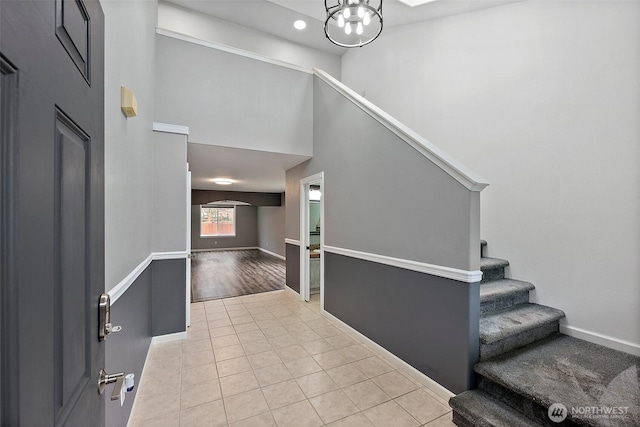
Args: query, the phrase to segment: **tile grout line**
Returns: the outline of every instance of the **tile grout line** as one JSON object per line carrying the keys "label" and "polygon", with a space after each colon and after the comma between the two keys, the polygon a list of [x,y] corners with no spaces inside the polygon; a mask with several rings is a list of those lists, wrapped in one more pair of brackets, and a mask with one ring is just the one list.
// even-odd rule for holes
{"label": "tile grout line", "polygon": [[[216,379],[221,391],[221,397],[226,424],[230,425],[224,396],[222,390],[220,372],[218,368],[218,360],[215,355],[216,349],[228,346],[214,347],[213,342],[212,330],[224,325],[210,326],[210,321],[219,319],[210,319],[211,313],[224,309],[225,314],[233,333],[219,336],[235,335],[244,356],[249,364],[249,371],[257,381],[256,368],[249,360],[249,356],[271,351],[279,358],[279,363],[263,366],[259,369],[282,364],[290,375],[289,379],[282,380],[263,386],[259,381],[256,388],[260,390],[262,397],[267,404],[266,411],[237,420],[241,421],[269,413],[274,423],[273,411],[267,402],[264,390],[265,387],[285,382],[292,379],[299,388],[299,379],[314,373],[304,375],[298,378],[294,377],[291,370],[281,358],[278,350],[288,347],[276,348],[271,341],[285,335],[293,337],[299,347],[319,366],[321,372],[330,378],[336,389],[321,393],[317,396],[308,397],[304,394],[305,399],[301,401],[307,401],[321,421],[325,425],[324,421],[317,408],[311,403],[311,399],[333,392],[339,392],[344,393],[357,410],[357,412],[332,420],[331,423],[339,421],[357,414],[361,414],[370,420],[365,413],[371,409],[392,402],[419,425],[426,425],[448,415],[450,410],[424,424],[420,423],[415,415],[398,402],[402,397],[422,389],[428,398],[438,404],[443,403],[424,386],[378,352],[368,348],[363,342],[349,334],[319,312],[319,306],[304,306],[298,301],[293,302],[289,299],[278,296],[274,298],[250,298],[238,297],[235,303],[226,305],[224,301],[219,305],[212,305],[213,309],[207,311],[207,307],[202,302],[202,310],[204,314],[209,342],[216,371]],[[393,398],[387,396],[389,400],[384,401],[365,409],[361,410],[354,400],[344,390],[349,387],[369,381],[386,394],[382,388],[373,380],[389,373],[394,373],[400,376],[416,388],[402,393]],[[358,367],[357,362],[373,358],[390,367],[392,371],[380,373],[371,377],[365,373],[365,379],[361,379],[352,384],[342,386],[334,382],[328,371],[332,369],[351,365],[354,369],[362,373]],[[318,363],[316,356],[333,351],[344,360],[337,365],[326,368]],[[262,350],[248,355],[245,345],[252,342],[263,340],[268,343],[270,350]],[[330,349],[324,348],[319,352],[312,354],[304,344],[322,340]],[[258,331],[263,338],[249,340],[245,342],[239,341],[239,333]],[[352,342],[347,345],[331,344],[329,338],[343,335],[349,338]],[[316,331],[329,326],[336,328],[339,333],[328,337],[317,333]],[[269,337],[263,332],[270,328],[282,327],[286,333]],[[364,356],[346,352],[350,347],[366,349],[368,353]],[[184,377],[183,357],[185,353],[181,342],[181,348],[180,385]],[[318,336],[311,339],[302,338],[298,335],[307,331],[313,331]],[[253,323],[255,328],[240,332],[236,329],[239,325]],[[235,323],[231,319],[247,315],[251,322]],[[304,324],[306,328],[290,328],[286,327],[295,324]],[[262,320],[256,320],[255,315],[269,313],[272,317],[260,316]],[[284,323],[280,320],[289,317],[295,317],[292,322]],[[283,310],[280,316],[272,314],[273,310]],[[267,326],[258,322],[276,321]],[[182,403],[180,398],[180,413],[182,410]],[[284,407],[297,403],[293,402],[283,406]],[[230,312],[237,312],[232,318]],[[322,319],[325,323],[315,322]],[[182,416],[178,421],[182,425]],[[291,361],[300,359],[295,357]],[[244,303],[251,302],[250,306]],[[247,313],[238,313],[245,310]],[[252,309],[258,312],[253,313]]]}
{"label": "tile grout line", "polygon": [[[218,369],[216,357],[212,342],[211,344],[212,352],[214,356],[214,366],[216,370],[216,376],[218,381],[219,389],[220,387],[221,400],[223,407],[225,417],[226,427],[230,424],[222,389],[222,385],[220,379],[220,373]],[[211,343],[211,335],[208,321],[208,317],[205,309],[205,316],[207,316],[207,323],[210,339]],[[228,316],[228,313],[225,306],[225,311]]]}

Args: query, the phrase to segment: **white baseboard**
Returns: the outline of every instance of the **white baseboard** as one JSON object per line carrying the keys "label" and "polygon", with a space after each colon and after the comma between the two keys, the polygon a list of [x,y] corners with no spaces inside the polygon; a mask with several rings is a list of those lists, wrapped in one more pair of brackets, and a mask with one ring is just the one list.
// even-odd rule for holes
{"label": "white baseboard", "polygon": [[565,325],[560,325],[560,332],[566,335],[593,343],[638,356],[640,356],[640,345],[626,341],[585,330],[576,327]]}
{"label": "white baseboard", "polygon": [[175,333],[156,336],[153,337],[151,343],[152,345],[156,344],[160,344],[175,341],[185,339],[187,338],[187,332],[185,331],[183,332],[179,332]]}
{"label": "white baseboard", "polygon": [[283,256],[265,249],[260,247],[258,247],[258,251],[259,249],[260,251],[268,254],[278,258],[286,261],[286,257]]}
{"label": "white baseboard", "polygon": [[287,285],[285,285],[285,292],[286,292],[298,299],[302,298],[301,297],[301,295],[296,291],[291,288]]}
{"label": "white baseboard", "polygon": [[386,349],[362,334],[334,316],[326,311],[322,309],[321,313],[335,323],[342,329],[354,337],[357,341],[361,342],[366,346],[375,351],[384,355],[392,364],[397,366],[403,371],[414,379],[422,384],[428,389],[442,399],[446,405],[449,398],[456,395],[432,379],[416,369]]}
{"label": "white baseboard", "polygon": [[152,343],[150,343],[149,347],[145,356],[143,367],[140,377],[135,379],[135,386],[137,389],[127,423],[127,427],[133,424],[131,422],[136,409],[136,404],[138,400],[137,397],[138,397],[145,374],[145,372],[147,365],[147,361],[149,356],[150,350]]}
{"label": "white baseboard", "polygon": [[179,340],[186,339],[187,335],[187,331],[177,333],[158,336],[152,337],[150,345],[145,356],[145,359],[140,377],[135,380],[135,386],[137,389],[136,395],[132,407],[127,424],[127,427],[131,425],[132,415],[135,414],[136,404],[138,400],[137,398],[144,382],[145,374],[147,367],[147,363],[150,351],[152,345],[170,342]]}
{"label": "white baseboard", "polygon": [[201,252],[222,251],[243,250],[256,250],[260,248],[256,247],[233,247],[231,248],[220,248],[200,249],[192,249],[191,251],[192,253],[197,252]]}

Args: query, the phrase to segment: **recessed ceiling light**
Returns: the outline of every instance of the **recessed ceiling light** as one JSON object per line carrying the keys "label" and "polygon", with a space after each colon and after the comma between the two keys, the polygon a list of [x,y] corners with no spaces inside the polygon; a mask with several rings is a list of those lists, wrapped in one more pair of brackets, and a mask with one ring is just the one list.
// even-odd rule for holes
{"label": "recessed ceiling light", "polygon": [[216,184],[221,185],[230,185],[234,183],[235,181],[230,179],[224,178],[216,178],[214,179],[211,180]]}
{"label": "recessed ceiling light", "polygon": [[411,7],[415,7],[418,6],[435,1],[437,0],[397,0],[400,1],[402,3]]}
{"label": "recessed ceiling light", "polygon": [[306,23],[305,21],[301,20],[296,20],[293,25],[296,29],[301,30],[305,29],[307,24]]}

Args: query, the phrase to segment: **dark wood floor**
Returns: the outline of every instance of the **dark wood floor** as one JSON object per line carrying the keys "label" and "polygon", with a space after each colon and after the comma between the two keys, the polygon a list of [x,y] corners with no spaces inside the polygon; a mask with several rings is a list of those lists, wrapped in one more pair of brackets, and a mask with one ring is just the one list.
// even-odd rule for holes
{"label": "dark wood floor", "polygon": [[191,282],[192,302],[196,302],[264,292],[269,291],[284,289],[286,280],[285,276],[286,272],[285,261],[273,256],[257,250],[233,250],[231,251],[217,251],[193,253]]}

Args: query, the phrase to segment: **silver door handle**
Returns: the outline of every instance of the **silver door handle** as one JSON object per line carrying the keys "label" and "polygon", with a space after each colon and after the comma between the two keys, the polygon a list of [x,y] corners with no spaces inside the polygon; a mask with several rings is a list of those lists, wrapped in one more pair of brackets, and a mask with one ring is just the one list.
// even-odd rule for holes
{"label": "silver door handle", "polygon": [[98,382],[99,394],[103,394],[105,389],[107,385],[116,382],[111,396],[112,401],[119,399],[121,390],[124,382],[124,372],[113,374],[107,374],[105,370],[101,369],[99,373]]}
{"label": "silver door handle", "polygon": [[114,332],[118,332],[122,330],[122,327],[113,325],[110,320],[110,297],[108,293],[104,293],[100,296],[99,305],[99,338],[98,336],[100,342],[104,341],[110,333]]}

